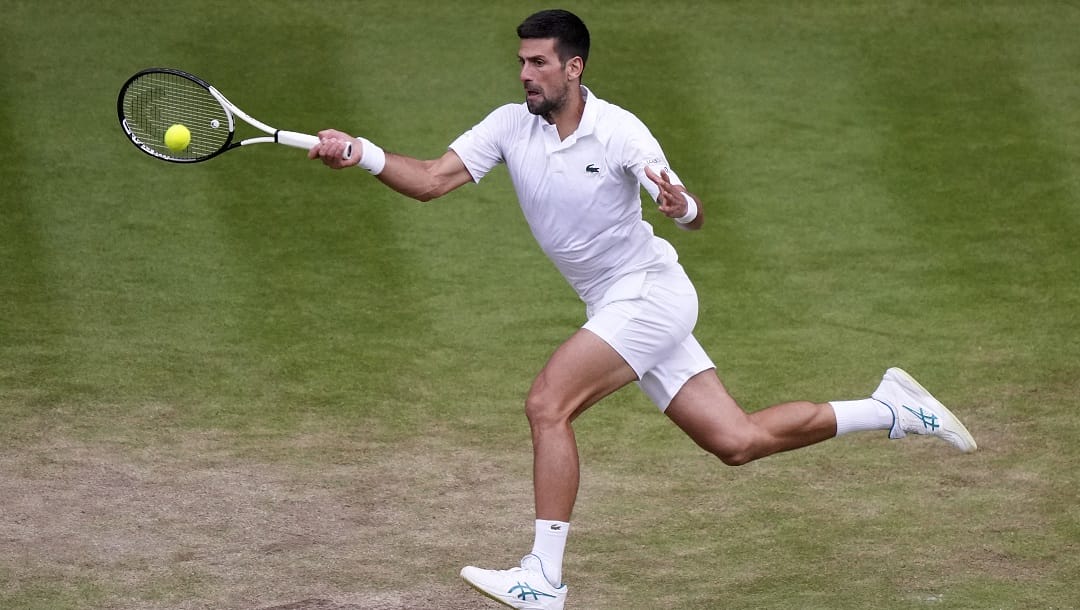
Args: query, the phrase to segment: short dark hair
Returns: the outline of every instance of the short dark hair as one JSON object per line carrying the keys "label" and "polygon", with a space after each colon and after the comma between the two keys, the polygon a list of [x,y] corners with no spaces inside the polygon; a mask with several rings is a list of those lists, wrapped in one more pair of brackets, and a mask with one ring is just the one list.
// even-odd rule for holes
{"label": "short dark hair", "polygon": [[517,33],[520,39],[555,39],[555,49],[562,65],[575,56],[581,56],[583,64],[587,62],[590,45],[590,35],[583,21],[571,12],[558,9],[539,11],[525,19],[517,28]]}

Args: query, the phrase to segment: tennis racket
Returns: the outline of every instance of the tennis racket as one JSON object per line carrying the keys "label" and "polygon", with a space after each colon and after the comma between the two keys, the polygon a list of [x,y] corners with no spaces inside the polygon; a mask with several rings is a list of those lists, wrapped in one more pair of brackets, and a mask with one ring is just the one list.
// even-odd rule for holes
{"label": "tennis racket", "polygon": [[[320,141],[316,136],[291,131],[279,130],[253,118],[232,103],[213,86],[196,76],[180,70],[168,68],[150,68],[138,72],[126,81],[119,92],[117,107],[120,124],[132,143],[140,150],[158,159],[179,163],[201,162],[232,149],[252,144],[275,143],[309,150]],[[165,132],[174,125],[186,126],[191,140],[183,147],[170,148],[165,141]],[[268,135],[235,141],[236,117]],[[342,157],[350,158],[352,149],[350,144]]]}

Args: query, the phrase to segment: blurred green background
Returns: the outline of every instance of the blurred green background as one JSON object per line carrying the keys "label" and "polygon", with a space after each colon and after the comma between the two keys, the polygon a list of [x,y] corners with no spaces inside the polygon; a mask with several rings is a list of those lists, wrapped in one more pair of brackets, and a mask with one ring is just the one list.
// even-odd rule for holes
{"label": "blurred green background", "polygon": [[[677,172],[708,206],[708,227],[683,234],[646,204],[644,216],[675,244],[702,297],[699,337],[731,391],[749,410],[793,398],[827,400],[866,396],[887,366],[903,365],[962,417],[981,445],[978,454],[962,457],[933,442],[849,438],[733,470],[703,455],[631,388],[600,404],[576,424],[586,473],[566,566],[577,608],[822,607],[1072,608],[1080,565],[1076,413],[1080,349],[1080,6],[1070,2],[853,2],[570,2],[592,31],[593,48],[584,79],[597,95],[635,112],[659,138]],[[298,433],[344,434],[388,449],[429,437],[509,466],[504,475],[528,499],[529,444],[520,400],[550,352],[583,321],[582,306],[532,242],[503,169],[427,206],[404,199],[361,172],[330,172],[295,149],[260,145],[192,166],[163,164],[126,142],[115,116],[116,92],[129,75],[149,65],[183,68],[208,80],[248,113],[279,128],[311,132],[330,126],[365,136],[389,150],[431,159],[498,104],[521,100],[514,29],[537,2],[5,2],[0,30],[0,400],[0,447],[36,452],[58,438],[130,448],[176,446],[191,434],[223,434],[236,460],[322,464],[348,449],[290,450]],[[86,591],[65,588],[41,556],[26,571],[0,561],[0,606],[86,608]],[[112,580],[95,572],[93,606],[148,607],[154,578]],[[472,535],[511,557],[530,540],[531,506],[522,502],[506,518],[521,525],[507,545],[477,529]],[[428,578],[466,599],[452,556],[434,558]],[[197,587],[169,599],[175,607],[216,607],[213,590]],[[380,583],[358,582],[347,592],[378,592]],[[19,548],[19,538],[0,535],[0,547]],[[450,470],[457,455],[433,450]]]}

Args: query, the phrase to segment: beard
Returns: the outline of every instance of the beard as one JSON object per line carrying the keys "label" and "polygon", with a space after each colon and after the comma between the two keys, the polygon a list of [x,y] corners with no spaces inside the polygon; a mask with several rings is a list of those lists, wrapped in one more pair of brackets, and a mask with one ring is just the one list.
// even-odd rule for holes
{"label": "beard", "polygon": [[526,104],[529,112],[533,114],[548,118],[556,111],[560,109],[565,105],[568,94],[568,88],[564,88],[557,97],[549,97],[541,92],[541,97],[536,100],[526,98]]}

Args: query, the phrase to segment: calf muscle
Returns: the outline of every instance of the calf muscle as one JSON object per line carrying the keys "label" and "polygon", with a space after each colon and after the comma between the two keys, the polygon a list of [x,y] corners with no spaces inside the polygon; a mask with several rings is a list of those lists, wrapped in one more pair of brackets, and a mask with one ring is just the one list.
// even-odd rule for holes
{"label": "calf muscle", "polygon": [[836,432],[835,416],[830,405],[803,401],[778,404],[753,413],[746,413],[729,394],[712,369],[699,374],[690,380],[676,396],[666,411],[667,416],[700,446],[715,455],[728,465],[741,465],[769,455],[810,445],[832,438]]}

